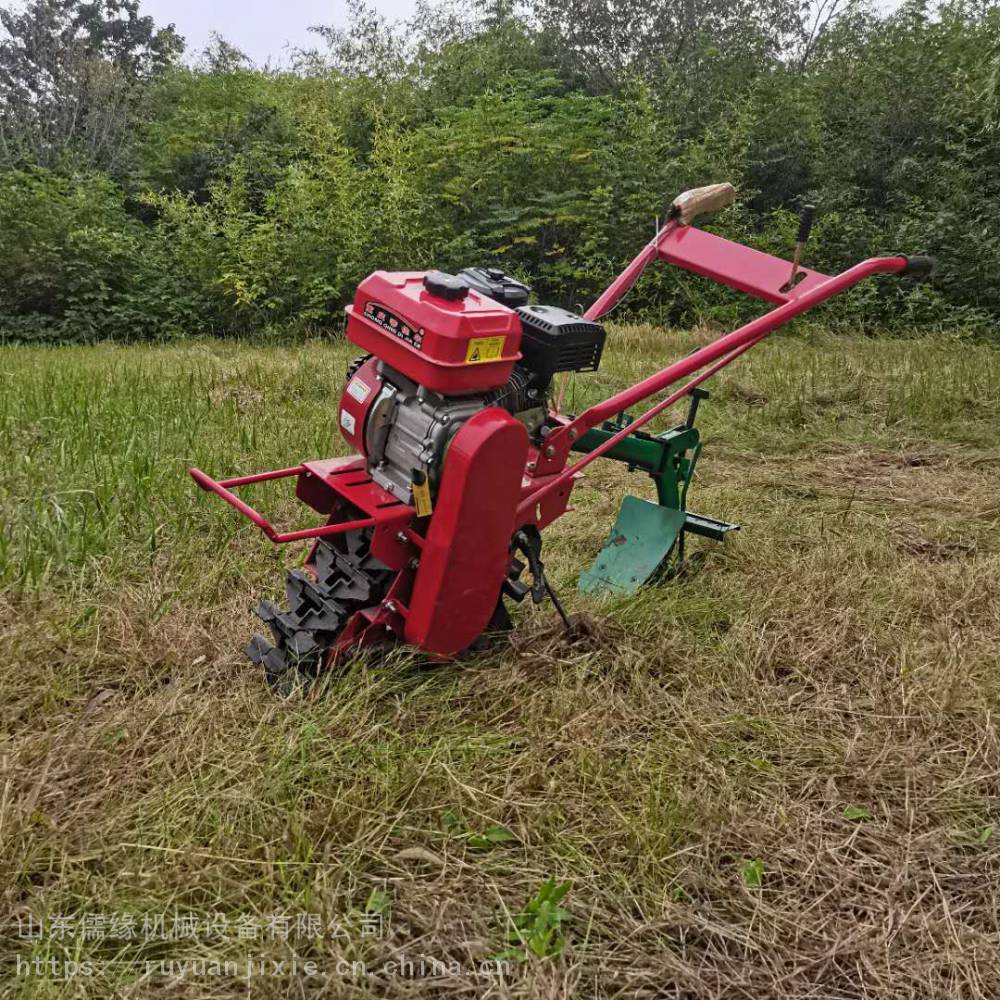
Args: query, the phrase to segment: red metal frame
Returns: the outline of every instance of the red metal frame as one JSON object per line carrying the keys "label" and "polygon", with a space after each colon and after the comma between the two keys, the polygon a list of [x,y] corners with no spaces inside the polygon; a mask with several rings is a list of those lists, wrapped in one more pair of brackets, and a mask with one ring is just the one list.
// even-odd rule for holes
{"label": "red metal frame", "polygon": [[587,319],[598,320],[612,309],[635,283],[647,265],[654,260],[659,259],[767,301],[782,304],[798,298],[805,292],[827,280],[828,276],[803,267],[797,269],[795,286],[785,291],[791,273],[791,262],[773,256],[694,227],[682,225],[675,220],[669,220],[583,315]]}
{"label": "red metal frame", "polygon": [[678,226],[666,233],[658,243],[658,257],[668,263],[680,267],[753,296],[779,305],[797,299],[805,292],[828,280],[829,276],[813,270],[801,267],[796,268],[796,280],[792,288],[788,287],[791,270],[790,262],[784,260],[691,226]]}
{"label": "red metal frame", "polygon": [[349,530],[359,512],[374,522],[371,546],[371,553],[390,568],[401,569],[418,553],[423,538],[412,528],[416,518],[416,511],[390,494],[371,479],[365,458],[355,456],[306,462],[296,490],[298,498],[329,519],[328,527]]}
{"label": "red metal frame", "polygon": [[308,539],[325,537],[355,529],[375,526],[377,520],[371,517],[290,532],[278,532],[264,516],[234,494],[230,489],[265,481],[302,475],[308,473],[305,464],[295,467],[218,481],[214,480],[196,467],[189,470],[196,483],[204,490],[215,493],[259,527],[272,542],[279,544]]}

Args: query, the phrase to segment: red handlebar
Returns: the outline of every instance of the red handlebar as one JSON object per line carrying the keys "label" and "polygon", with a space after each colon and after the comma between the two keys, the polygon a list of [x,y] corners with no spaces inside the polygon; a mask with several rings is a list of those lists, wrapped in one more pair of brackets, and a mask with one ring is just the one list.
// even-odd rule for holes
{"label": "red handlebar", "polygon": [[[633,386],[589,408],[551,433],[537,463],[537,473],[544,473],[548,468],[557,475],[522,501],[519,507],[519,517],[530,519],[533,511],[544,497],[563,486],[594,460],[602,456],[627,436],[642,427],[669,406],[791,319],[870,276],[879,273],[902,273],[909,267],[908,257],[900,256],[867,259],[838,275],[813,283],[803,290],[803,281],[785,297],[783,304]],[[589,429],[664,390],[682,379],[703,369],[707,365],[711,366],[684,386],[654,406],[613,436],[572,465],[564,467],[572,443]],[[645,249],[623,274],[634,281],[641,270],[634,267],[645,254]]]}

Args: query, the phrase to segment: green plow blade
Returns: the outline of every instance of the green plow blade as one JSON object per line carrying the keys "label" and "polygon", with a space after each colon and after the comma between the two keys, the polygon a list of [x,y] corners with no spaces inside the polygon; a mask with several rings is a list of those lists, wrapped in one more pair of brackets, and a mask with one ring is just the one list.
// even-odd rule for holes
{"label": "green plow blade", "polygon": [[578,586],[585,593],[613,592],[626,594],[633,593],[656,578],[664,562],[674,546],[685,524],[687,514],[683,511],[663,506],[632,496],[626,496],[610,535],[592,566],[581,575]]}

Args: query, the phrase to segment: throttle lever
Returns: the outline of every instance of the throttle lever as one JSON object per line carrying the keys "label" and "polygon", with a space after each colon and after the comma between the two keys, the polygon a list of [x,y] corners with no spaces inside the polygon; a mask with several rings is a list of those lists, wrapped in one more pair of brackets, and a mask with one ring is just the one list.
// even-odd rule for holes
{"label": "throttle lever", "polygon": [[802,253],[810,235],[815,218],[816,209],[814,205],[806,204],[800,214],[799,227],[796,239],[792,266],[788,282],[779,290],[784,293],[791,290],[795,285],[799,270]]}

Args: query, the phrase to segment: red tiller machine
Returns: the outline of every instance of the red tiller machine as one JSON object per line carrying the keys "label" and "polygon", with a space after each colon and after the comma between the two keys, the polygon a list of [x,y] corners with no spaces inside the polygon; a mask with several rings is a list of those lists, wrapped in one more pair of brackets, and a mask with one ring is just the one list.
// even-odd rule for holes
{"label": "red tiller machine", "polygon": [[[568,510],[571,493],[585,467],[599,457],[618,460],[653,477],[657,502],[627,497],[607,542],[579,583],[583,590],[629,592],[662,576],[683,557],[685,535],[721,539],[737,526],[687,511],[687,493],[701,448],[695,421],[702,383],[789,320],[876,273],[926,275],[934,264],[929,258],[896,256],[869,259],[832,278],[798,264],[812,221],[812,209],[805,209],[793,261],[785,261],[699,229],[692,222],[729,204],[736,194],[730,184],[687,191],[674,201],[665,225],[582,317],[553,306],[530,305],[528,288],[496,269],[471,267],[454,276],[437,272],[375,272],[360,284],[348,312],[347,337],[367,353],[351,364],[336,416],[341,432],[358,454],[217,482],[196,468],[190,473],[201,488],[214,492],[254,522],[275,543],[313,539],[305,565],[287,576],[285,611],[265,600],[256,610],[272,634],[254,637],[247,651],[279,692],[294,690],[357,647],[402,642],[444,659],[468,649],[485,632],[511,626],[504,600],[553,598],[541,560],[541,531]],[[574,417],[561,411],[560,373],[597,370],[606,335],[598,320],[616,305],[648,264],[659,259],[774,304],[773,310]],[[232,490],[283,476],[297,478],[296,496],[326,519],[319,527],[281,533]],[[664,433],[649,435],[642,428],[683,397],[691,398],[687,419]],[[627,411],[669,388],[670,392],[635,419]]]}

